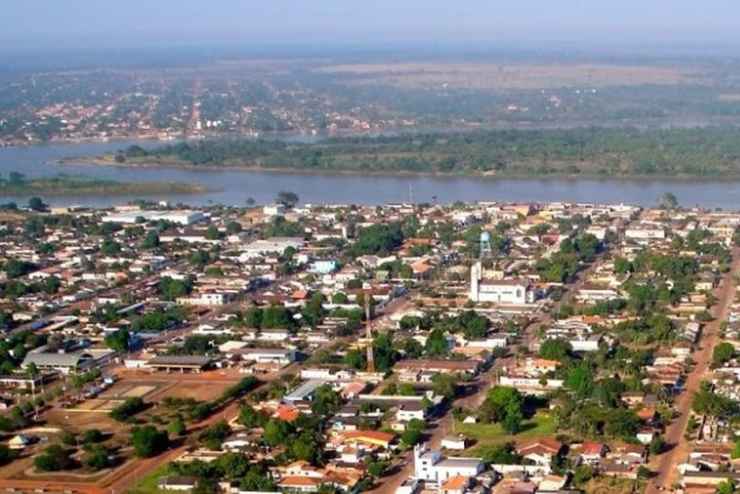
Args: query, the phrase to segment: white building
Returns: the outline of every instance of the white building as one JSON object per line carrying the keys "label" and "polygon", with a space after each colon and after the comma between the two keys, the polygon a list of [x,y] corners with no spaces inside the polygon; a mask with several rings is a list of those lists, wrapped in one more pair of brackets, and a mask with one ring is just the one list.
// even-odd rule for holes
{"label": "white building", "polygon": [[484,466],[480,458],[446,457],[439,451],[429,449],[427,444],[414,446],[414,460],[415,478],[417,479],[440,484],[449,479],[456,476],[471,477],[475,477],[483,471]]}
{"label": "white building", "polygon": [[153,221],[162,220],[187,226],[203,220],[205,217],[203,213],[199,211],[187,210],[165,211],[147,210],[132,210],[108,214],[102,218],[103,222],[119,223],[124,224],[133,224],[137,223],[142,219],[146,221]]}
{"label": "white building", "polygon": [[535,292],[527,280],[515,279],[490,279],[484,278],[481,263],[477,262],[471,268],[471,277],[469,299],[475,302],[491,302],[501,304],[522,305],[535,302]]}
{"label": "white building", "polygon": [[651,240],[660,240],[665,238],[665,230],[661,227],[656,227],[644,225],[640,225],[625,229],[625,238],[640,241]]}
{"label": "white building", "polygon": [[290,237],[273,237],[265,240],[255,240],[246,246],[242,255],[247,259],[262,256],[268,254],[283,254],[287,248],[292,248],[299,251],[304,246],[305,242],[302,238]]}

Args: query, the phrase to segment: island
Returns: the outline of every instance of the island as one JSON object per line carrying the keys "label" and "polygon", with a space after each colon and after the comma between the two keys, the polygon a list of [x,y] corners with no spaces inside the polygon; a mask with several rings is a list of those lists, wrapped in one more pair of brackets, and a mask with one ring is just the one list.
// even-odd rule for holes
{"label": "island", "polygon": [[740,177],[740,130],[727,126],[684,129],[590,128],[519,130],[482,130],[471,132],[441,132],[328,138],[314,143],[301,143],[240,137],[187,141],[146,149],[136,144],[105,156],[73,160],[106,165],[135,166],[171,166],[203,169],[227,167],[276,171],[296,171],[316,173],[399,174],[478,175],[510,177],[576,176],[587,177],[675,177]]}
{"label": "island", "polygon": [[56,196],[70,196],[77,195],[100,196],[152,195],[172,193],[183,194],[195,194],[205,192],[206,188],[196,184],[169,182],[127,182],[62,174],[51,177],[28,178],[20,172],[10,172],[7,177],[0,175],[0,196],[26,196],[33,195]]}

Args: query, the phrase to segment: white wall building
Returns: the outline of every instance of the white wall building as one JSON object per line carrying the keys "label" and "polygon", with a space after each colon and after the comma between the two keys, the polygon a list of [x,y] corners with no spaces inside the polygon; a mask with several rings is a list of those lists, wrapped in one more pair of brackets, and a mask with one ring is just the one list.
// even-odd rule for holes
{"label": "white wall building", "polygon": [[427,444],[414,446],[414,460],[415,478],[426,481],[440,484],[455,476],[474,477],[481,473],[484,468],[482,461],[478,458],[446,457],[439,451],[429,449]]}
{"label": "white wall building", "polygon": [[490,279],[484,278],[481,263],[477,262],[471,268],[471,277],[469,299],[475,302],[491,302],[500,304],[521,305],[533,303],[535,299],[535,292],[527,280],[515,279]]}
{"label": "white wall building", "polygon": [[153,221],[162,220],[183,225],[190,225],[202,220],[206,217],[201,211],[185,210],[167,211],[145,210],[133,210],[108,214],[102,218],[102,222],[107,222],[127,224],[132,224],[137,223],[141,217],[146,221]]}

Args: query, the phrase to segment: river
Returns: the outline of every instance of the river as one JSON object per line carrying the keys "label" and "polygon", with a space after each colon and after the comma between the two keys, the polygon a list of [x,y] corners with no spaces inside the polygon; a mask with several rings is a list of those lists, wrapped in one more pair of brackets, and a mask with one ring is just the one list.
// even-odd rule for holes
{"label": "river", "polygon": [[[106,143],[54,144],[30,147],[0,149],[0,172],[6,175],[11,171],[18,171],[29,177],[52,176],[62,173],[123,181],[159,181],[197,183],[208,188],[209,192],[198,194],[173,194],[154,197],[138,196],[69,196],[43,198],[53,205],[79,205],[101,207],[122,204],[141,197],[197,205],[219,204],[244,206],[249,197],[260,203],[271,202],[280,190],[296,192],[304,203],[340,203],[377,204],[405,201],[450,203],[456,201],[562,201],[636,204],[646,206],[654,205],[662,194],[669,191],[675,194],[681,205],[740,209],[740,181],[686,181],[656,180],[552,178],[506,179],[471,177],[321,175],[311,174],[229,170],[199,170],[158,167],[145,168],[139,167],[97,166],[79,164],[56,164],[58,159],[79,156],[95,156],[120,149],[132,143],[119,141]],[[22,204],[27,198],[0,197],[1,202],[14,201]],[[145,146],[161,145],[156,142],[136,142]]]}

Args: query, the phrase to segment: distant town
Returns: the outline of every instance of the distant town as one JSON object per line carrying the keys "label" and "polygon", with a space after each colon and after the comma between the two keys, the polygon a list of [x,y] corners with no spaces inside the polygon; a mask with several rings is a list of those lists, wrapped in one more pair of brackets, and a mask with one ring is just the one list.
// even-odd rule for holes
{"label": "distant town", "polygon": [[25,205],[5,204],[0,211],[1,286],[0,487],[7,492],[77,494],[181,492],[243,494],[255,492],[499,494],[645,492],[679,489],[685,493],[713,492],[740,481],[735,434],[740,408],[740,276],[740,212],[681,208],[673,194],[665,194],[654,209],[621,204],[523,203],[388,204],[380,206],[301,203],[298,194],[285,190],[270,205],[188,207],[159,202],[139,202],[112,208],[50,207],[36,196]]}

